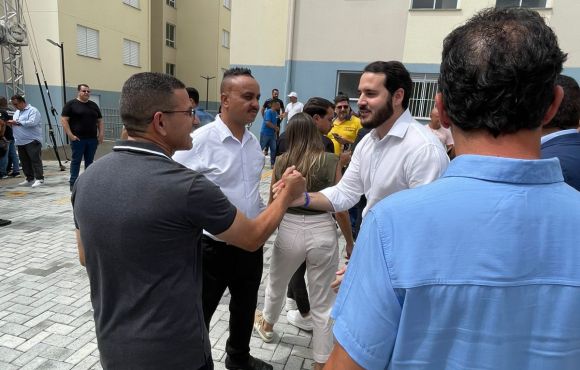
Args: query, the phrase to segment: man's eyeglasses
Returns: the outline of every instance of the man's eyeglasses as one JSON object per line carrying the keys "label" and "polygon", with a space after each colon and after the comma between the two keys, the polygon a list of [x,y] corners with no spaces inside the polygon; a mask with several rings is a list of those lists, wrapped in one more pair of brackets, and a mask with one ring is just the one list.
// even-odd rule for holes
{"label": "man's eyeglasses", "polygon": [[81,92],[86,93],[91,93],[91,90],[81,90]]}
{"label": "man's eyeglasses", "polygon": [[188,110],[182,110],[164,111],[160,111],[163,113],[184,113],[188,116],[193,118],[194,116],[195,118],[196,110],[197,109],[192,108]]}
{"label": "man's eyeglasses", "polygon": [[340,106],[336,106],[336,109],[339,110],[348,109],[350,108],[349,105],[342,105]]}

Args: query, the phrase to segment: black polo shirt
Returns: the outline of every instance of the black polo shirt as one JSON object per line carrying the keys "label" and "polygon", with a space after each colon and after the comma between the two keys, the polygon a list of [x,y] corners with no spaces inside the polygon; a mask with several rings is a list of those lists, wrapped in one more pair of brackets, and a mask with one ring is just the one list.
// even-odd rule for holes
{"label": "black polo shirt", "polygon": [[80,231],[85,251],[86,265],[89,278],[98,344],[104,368],[127,369],[198,369],[211,360],[210,343],[201,306],[201,259],[200,240],[203,228],[216,235],[228,229],[233,223],[237,210],[227,199],[218,187],[201,175],[172,160],[155,144],[124,141],[117,143],[112,152],[94,163],[79,177],[72,195],[75,223]]}

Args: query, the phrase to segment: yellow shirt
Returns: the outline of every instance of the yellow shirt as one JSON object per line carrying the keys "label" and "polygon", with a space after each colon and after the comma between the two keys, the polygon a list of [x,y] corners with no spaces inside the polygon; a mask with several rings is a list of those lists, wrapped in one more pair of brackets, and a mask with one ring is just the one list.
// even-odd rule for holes
{"label": "yellow shirt", "polygon": [[334,121],[333,126],[331,130],[327,136],[331,139],[334,145],[334,150],[335,154],[340,155],[342,152],[343,146],[339,142],[334,139],[333,132],[344,138],[352,142],[354,142],[357,136],[358,132],[362,127],[361,122],[359,118],[353,115],[351,115],[350,119],[340,123],[336,120]]}

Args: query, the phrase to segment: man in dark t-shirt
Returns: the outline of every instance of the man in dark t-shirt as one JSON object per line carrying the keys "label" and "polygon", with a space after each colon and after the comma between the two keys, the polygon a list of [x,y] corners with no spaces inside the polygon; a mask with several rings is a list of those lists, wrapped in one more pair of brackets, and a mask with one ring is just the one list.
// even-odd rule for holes
{"label": "man in dark t-shirt", "polygon": [[81,162],[84,157],[85,169],[93,162],[98,144],[103,143],[104,133],[104,125],[101,112],[97,104],[90,100],[90,89],[88,85],[84,84],[80,84],[76,87],[78,92],[76,98],[66,103],[61,114],[61,121],[63,128],[71,143],[72,158],[70,168],[70,178],[69,182],[71,191],[74,184],[79,175]]}
{"label": "man in dark t-shirt", "polygon": [[275,229],[282,218],[290,201],[304,191],[305,183],[301,175],[290,168],[285,175],[290,187],[255,219],[249,219],[228,201],[220,189],[202,175],[190,170],[171,159],[175,151],[191,149],[194,112],[184,84],[170,75],[147,72],[134,75],[126,81],[121,92],[120,113],[128,134],[128,140],[118,142],[113,151],[96,162],[81,175],[73,188],[72,199],[80,262],[86,266],[89,279],[97,339],[103,369],[213,369],[209,340],[201,304],[201,258],[199,245],[202,229],[208,230],[229,244],[251,251],[258,249]]}

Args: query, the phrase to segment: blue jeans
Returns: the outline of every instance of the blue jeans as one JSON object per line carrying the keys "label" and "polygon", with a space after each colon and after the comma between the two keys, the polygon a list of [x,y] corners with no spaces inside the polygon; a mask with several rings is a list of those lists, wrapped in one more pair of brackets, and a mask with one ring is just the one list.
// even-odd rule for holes
{"label": "blue jeans", "polygon": [[70,145],[72,153],[72,158],[70,168],[70,178],[69,182],[71,186],[75,183],[79,175],[81,162],[84,156],[85,171],[89,165],[93,163],[98,144],[97,138],[93,138],[89,139],[81,139],[76,141],[72,141]]}
{"label": "blue jeans", "polygon": [[8,172],[7,167],[8,169],[9,160],[12,164],[12,173],[16,174],[20,172],[19,159],[16,152],[16,148],[14,140],[11,140],[9,146],[8,152],[0,159],[0,175],[3,176],[7,175]]}
{"label": "blue jeans", "polygon": [[275,162],[276,154],[276,140],[275,136],[271,136],[262,134],[260,136],[260,145],[262,150],[264,150],[267,146],[269,149],[271,165],[273,166]]}

